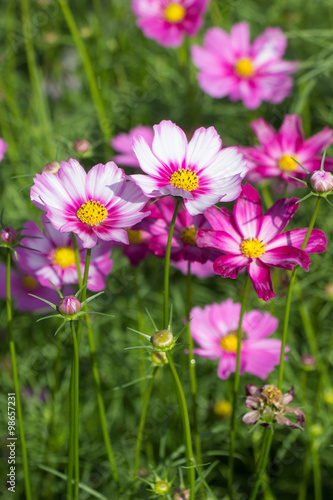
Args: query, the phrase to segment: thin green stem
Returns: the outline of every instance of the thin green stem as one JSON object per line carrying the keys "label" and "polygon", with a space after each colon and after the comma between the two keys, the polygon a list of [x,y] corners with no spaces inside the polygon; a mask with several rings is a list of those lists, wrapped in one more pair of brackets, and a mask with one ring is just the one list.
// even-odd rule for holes
{"label": "thin green stem", "polygon": [[136,450],[134,466],[133,473],[133,481],[135,481],[137,471],[139,467],[140,458],[142,441],[145,422],[150,397],[154,383],[155,377],[158,367],[155,367],[147,388],[144,394],[143,402],[142,411],[140,419],[138,432],[136,446]]}
{"label": "thin green stem", "polygon": [[76,234],[72,233],[72,240],[75,258],[76,270],[77,268],[78,281],[79,289],[83,286],[81,270],[80,263],[80,258],[77,244],[77,240],[75,235]]}
{"label": "thin green stem", "polygon": [[233,405],[230,426],[230,446],[228,470],[228,488],[229,496],[232,500],[233,496],[232,488],[233,480],[234,459],[236,426],[236,415],[237,401],[239,389],[240,379],[241,352],[242,334],[242,328],[243,318],[245,311],[245,306],[250,282],[250,278],[247,272],[246,279],[242,298],[241,307],[237,335],[236,369],[234,381],[233,392]]}
{"label": "thin green stem", "polygon": [[168,328],[169,306],[169,273],[170,263],[171,245],[172,239],[175,223],[176,218],[180,204],[180,200],[177,198],[174,211],[172,219],[170,225],[168,238],[165,257],[164,285],[164,307],[163,312],[164,310],[163,320],[164,328],[166,329]]}
{"label": "thin green stem", "polygon": [[168,351],[167,354],[169,364],[173,378],[177,392],[177,396],[180,410],[184,434],[185,447],[186,457],[186,462],[188,469],[188,479],[190,487],[190,500],[194,500],[195,490],[195,461],[193,455],[191,435],[190,425],[186,401],[182,386],[173,362],[171,351]]}
{"label": "thin green stem", "polygon": [[72,366],[74,370],[73,377],[73,385],[74,389],[71,394],[72,400],[71,408],[74,414],[73,423],[74,421],[74,434],[73,438],[74,444],[74,500],[78,500],[79,496],[79,354],[77,338],[75,330],[74,322],[71,320],[71,326],[73,341],[73,364]]}
{"label": "thin green stem", "polygon": [[105,142],[109,142],[111,137],[110,122],[106,117],[105,110],[97,84],[95,76],[89,56],[84,44],[81,38],[74,18],[66,0],[58,0],[62,10],[69,29],[81,58],[88,82],[91,94],[95,107],[100,127],[104,136]]}
{"label": "thin green stem", "polygon": [[29,472],[27,453],[23,423],[21,401],[16,357],[16,353],[13,332],[13,323],[11,299],[11,250],[7,248],[6,273],[6,304],[8,328],[9,348],[11,357],[15,398],[19,431],[21,446],[25,488],[26,500],[31,500],[31,490]]}
{"label": "thin green stem", "polygon": [[265,433],[267,433],[266,444],[264,448],[263,446],[262,458],[260,461],[260,466],[258,472],[257,479],[249,500],[255,500],[262,481],[263,477],[265,473],[266,467],[268,461],[269,453],[272,441],[273,435],[269,428],[265,429]]}
{"label": "thin green stem", "polygon": [[[143,332],[144,323],[143,320],[142,302],[141,300],[139,288],[139,276],[138,267],[134,267],[134,284],[137,306],[137,331]],[[145,385],[144,374],[145,369],[144,365],[145,363],[143,357],[139,356],[139,366],[140,380],[141,378],[140,385],[140,393],[143,404],[144,402]]]}
{"label": "thin green stem", "polygon": [[73,479],[74,459],[75,437],[75,422],[74,403],[75,397],[74,393],[75,389],[74,371],[75,371],[74,363],[74,359],[72,359],[72,363],[70,383],[69,394],[70,398],[70,407],[69,430],[69,446],[68,459],[67,482],[67,500],[72,500],[73,496]]}

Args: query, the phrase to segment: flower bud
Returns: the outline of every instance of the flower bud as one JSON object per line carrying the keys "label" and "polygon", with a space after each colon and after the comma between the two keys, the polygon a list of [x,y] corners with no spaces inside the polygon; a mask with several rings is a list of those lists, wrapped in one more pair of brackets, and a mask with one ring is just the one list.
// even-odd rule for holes
{"label": "flower bud", "polygon": [[327,172],[323,170],[317,170],[312,173],[310,181],[312,189],[316,192],[322,194],[327,193],[332,190],[333,186],[333,175],[329,172]]}
{"label": "flower bud", "polygon": [[87,152],[91,149],[91,145],[90,142],[84,139],[79,139],[74,142],[74,149],[79,153],[83,154]]}
{"label": "flower bud", "polygon": [[316,363],[316,359],[311,355],[307,354],[303,354],[305,355],[302,355],[301,360],[304,369],[309,370],[313,369],[314,368]]}
{"label": "flower bud", "polygon": [[18,238],[18,234],[14,228],[10,226],[9,226],[2,228],[0,231],[0,242],[6,245],[12,245],[16,242]]}
{"label": "flower bud", "polygon": [[78,313],[81,307],[81,303],[80,302],[75,296],[71,295],[72,296],[66,296],[60,300],[58,304],[58,308],[59,312],[65,316],[70,316],[68,317],[74,316]]}
{"label": "flower bud", "polygon": [[165,352],[159,352],[155,351],[157,352],[153,352],[152,357],[152,363],[158,366],[162,366],[168,363],[168,360],[166,355]]}
{"label": "flower bud", "polygon": [[188,489],[184,488],[180,488],[176,490],[173,495],[173,500],[189,500],[190,498],[190,493]]}
{"label": "flower bud", "polygon": [[61,167],[59,163],[55,161],[48,163],[42,167],[42,172],[54,174],[56,174],[60,168]]}
{"label": "flower bud", "polygon": [[214,406],[214,412],[218,417],[222,418],[226,418],[230,416],[232,412],[232,406],[230,402],[226,400],[219,400]]}
{"label": "flower bud", "polygon": [[156,493],[157,493],[160,495],[164,495],[169,492],[169,484],[165,481],[161,480],[157,482],[156,483],[154,489]]}
{"label": "flower bud", "polygon": [[173,346],[174,340],[173,335],[170,331],[166,330],[163,330],[156,332],[151,339],[151,341],[156,348],[162,350],[168,350]]}

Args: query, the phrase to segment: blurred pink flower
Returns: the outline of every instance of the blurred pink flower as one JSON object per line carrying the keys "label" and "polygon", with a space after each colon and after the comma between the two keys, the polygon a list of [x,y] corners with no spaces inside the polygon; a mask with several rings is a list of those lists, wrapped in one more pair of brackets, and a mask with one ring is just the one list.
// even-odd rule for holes
{"label": "blurred pink flower", "polygon": [[154,133],[152,127],[144,126],[138,126],[130,130],[128,134],[124,133],[121,133],[114,137],[111,142],[111,147],[116,151],[120,153],[114,156],[113,159],[117,164],[130,167],[135,167],[140,168],[140,165],[132,149],[133,140],[136,135],[139,135],[143,137],[147,143],[149,147],[151,147],[153,140]]}
{"label": "blurred pink flower", "polygon": [[161,45],[168,47],[178,47],[182,44],[184,35],[193,36],[197,33],[203,23],[203,15],[207,7],[209,0],[133,0],[132,5],[133,13],[138,17],[137,24],[146,37],[157,41]]}
{"label": "blurred pink flower", "polygon": [[116,241],[128,244],[128,237],[125,229],[141,221],[147,215],[140,211],[148,200],[134,182],[127,182],[125,172],[114,163],[110,162],[105,165],[99,164],[93,167],[87,174],[81,165],[75,159],[71,159],[67,162],[61,162],[61,169],[55,174],[48,173],[36,174],[34,185],[31,189],[31,199],[35,205],[47,212],[47,216],[54,228],[62,232],[74,232],[82,241],[84,248],[93,248],[99,240]]}
{"label": "blurred pink flower", "polygon": [[[294,183],[299,187],[303,185],[292,179],[290,175],[304,180],[308,174],[291,158],[293,157],[307,169],[310,173],[320,169],[321,163],[321,158],[320,153],[333,142],[333,130],[328,127],[324,127],[322,131],[305,140],[302,128],[302,120],[300,116],[293,114],[285,116],[279,132],[276,132],[273,127],[262,118],[253,121],[250,126],[259,140],[260,144],[253,147],[241,147],[239,149],[248,160],[249,171],[247,177],[250,181],[259,182],[272,178],[280,178],[289,183]],[[329,170],[333,170],[333,158],[325,157],[325,165]]]}
{"label": "blurred pink flower", "polygon": [[[205,263],[195,262],[191,262],[191,275],[196,277],[200,279],[204,279],[208,277],[214,276],[213,261],[206,261]],[[188,261],[182,260],[177,261],[170,261],[170,265],[176,268],[181,271],[183,275],[187,275],[188,271]]]}
{"label": "blurred pink flower", "polygon": [[[220,304],[215,303],[210,305],[206,305],[203,309],[196,307],[192,309],[190,314],[191,322],[191,336],[201,346],[193,351],[200,356],[210,359],[219,359],[218,376],[222,379],[227,379],[236,369],[237,333],[241,307],[241,303],[234,303],[230,298]],[[267,312],[263,313],[258,310],[253,310],[244,314],[242,326],[241,360],[240,373],[250,373],[264,379],[279,364],[281,347],[281,341],[276,339],[266,339],[277,330],[278,320]],[[286,352],[290,350],[288,346]]]}
{"label": "blurred pink flower", "polygon": [[246,164],[242,156],[235,147],[226,148],[221,150],[222,142],[214,127],[197,129],[189,143],[182,129],[170,121],[163,121],[158,125],[154,125],[154,137],[151,149],[143,137],[135,136],[133,148],[142,170],[149,175],[130,175],[148,197],[157,197],[170,195],[183,198],[186,209],[192,216],[202,213],[209,207],[220,201],[230,201],[236,199],[240,192],[240,184],[247,171]]}
{"label": "blurred pink flower", "polygon": [[0,139],[0,163],[3,160],[5,152],[7,151],[7,144],[5,142],[1,137]]}
{"label": "blurred pink flower", "polygon": [[[21,266],[27,273],[35,278],[41,285],[52,288],[50,281],[60,289],[64,284],[78,284],[78,279],[75,261],[75,257],[71,235],[68,233],[62,233],[55,229],[53,227],[44,214],[42,220],[44,232],[40,230],[35,222],[31,221],[25,223],[21,235],[23,239],[20,241],[21,245],[30,248],[17,248],[18,258]],[[102,242],[99,246],[95,246],[92,250],[88,278],[88,282],[87,289],[94,291],[99,291],[105,289],[105,280],[107,276],[111,271],[112,266],[110,243]],[[83,275],[87,250],[83,248],[82,243],[78,240],[78,245],[81,273]]]}
{"label": "blurred pink flower", "polygon": [[293,82],[289,75],[298,70],[298,63],[285,61],[281,59],[286,49],[287,39],[280,28],[268,28],[250,45],[249,25],[245,21],[232,26],[230,35],[220,28],[216,27],[209,29],[205,35],[203,47],[194,45],[191,50],[193,62],[200,70],[198,77],[200,87],[208,94],[216,98],[229,96],[231,101],[242,100],[245,107],[255,109],[259,107],[262,101],[266,101],[274,103],[281,103],[290,92]]}
{"label": "blurred pink flower", "polygon": [[247,183],[242,189],[242,193],[235,203],[233,215],[227,210],[213,207],[205,211],[205,216],[214,230],[198,230],[196,242],[201,247],[217,249],[224,254],[216,259],[214,263],[215,272],[225,278],[229,277],[234,279],[242,269],[248,268],[248,272],[258,296],[266,301],[275,296],[273,290],[269,267],[278,267],[291,270],[298,264],[306,270],[309,268],[310,260],[307,253],[319,253],[326,250],[326,237],[324,232],[314,228],[304,251],[300,250],[308,228],[296,229],[280,234],[287,225],[299,207],[296,198],[286,199],[279,199],[263,216],[261,202],[258,192]]}

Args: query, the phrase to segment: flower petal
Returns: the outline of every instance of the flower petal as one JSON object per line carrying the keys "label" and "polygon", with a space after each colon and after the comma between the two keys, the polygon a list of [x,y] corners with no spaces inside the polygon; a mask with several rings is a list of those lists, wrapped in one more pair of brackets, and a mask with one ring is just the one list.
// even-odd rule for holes
{"label": "flower petal", "polygon": [[163,165],[154,155],[146,141],[142,136],[136,136],[133,140],[133,144],[132,148],[135,155],[139,163],[142,170],[149,175],[155,177],[159,177],[162,169],[163,171]]}
{"label": "flower petal", "polygon": [[266,265],[261,263],[258,259],[253,259],[248,268],[249,275],[251,279],[259,298],[260,298],[266,301],[276,296],[274,295],[271,278],[269,269]]}
{"label": "flower petal", "polygon": [[233,279],[236,278],[239,272],[246,267],[247,267],[251,259],[241,254],[239,255],[224,255],[217,258],[214,262],[213,266],[215,273],[220,275],[225,278],[229,277]]}
{"label": "flower petal", "polygon": [[265,252],[260,258],[260,261],[264,263],[269,266],[278,267],[290,270],[292,270],[295,266],[297,264],[304,268],[307,272],[311,262],[306,252],[291,246],[286,246],[284,247],[276,248]]}
{"label": "flower petal", "polygon": [[225,253],[230,254],[240,254],[240,244],[225,232],[221,231],[207,230],[203,229],[197,231],[196,242],[199,247],[209,248],[213,248]]}
{"label": "flower petal", "polygon": [[245,332],[249,340],[253,341],[265,338],[271,335],[275,332],[277,328],[279,323],[278,319],[272,316],[267,312],[263,313],[257,310],[254,310],[244,314],[242,326],[243,331]]}
{"label": "flower petal", "polygon": [[203,127],[197,129],[187,147],[186,160],[186,167],[193,169],[197,172],[206,167],[212,162],[222,147],[222,142],[214,127],[210,127],[206,129]]}
{"label": "flower petal", "polygon": [[260,412],[257,410],[252,410],[254,411],[247,412],[242,418],[242,420],[244,423],[252,425],[256,423],[260,416]]}
{"label": "flower petal", "polygon": [[225,208],[221,207],[211,207],[204,212],[204,215],[214,230],[223,231],[227,233],[235,240],[241,244],[242,238],[234,222],[234,218],[231,212]]}
{"label": "flower petal", "polygon": [[154,154],[164,165],[168,165],[174,171],[184,167],[187,147],[187,141],[186,136],[182,129],[175,124],[168,120],[164,120],[158,125],[154,125],[154,137],[152,146],[152,150]]}
{"label": "flower petal", "polygon": [[257,118],[259,119],[253,121],[250,125],[251,129],[253,130],[259,141],[269,155],[274,158],[280,158],[283,154],[275,129],[270,125],[262,118]]}
{"label": "flower petal", "polygon": [[265,214],[262,218],[261,228],[258,234],[258,239],[263,241],[264,244],[266,244],[274,238],[284,229],[296,212],[299,207],[299,205],[295,202],[299,199],[295,198],[284,198],[277,201]]}
{"label": "flower petal", "polygon": [[[300,249],[302,245],[307,232],[308,228],[303,228],[301,229],[295,229],[284,233],[278,236],[269,242],[266,246],[267,251],[284,246],[292,246]],[[310,253],[320,253],[326,250],[327,241],[326,236],[324,232],[318,229],[313,229],[310,236],[305,248],[305,252]]]}
{"label": "flower petal", "polygon": [[234,216],[235,222],[241,234],[245,238],[256,238],[260,229],[262,213],[262,207],[260,197],[257,191],[250,185],[246,184],[245,186],[242,186],[242,192],[236,202],[234,209]]}

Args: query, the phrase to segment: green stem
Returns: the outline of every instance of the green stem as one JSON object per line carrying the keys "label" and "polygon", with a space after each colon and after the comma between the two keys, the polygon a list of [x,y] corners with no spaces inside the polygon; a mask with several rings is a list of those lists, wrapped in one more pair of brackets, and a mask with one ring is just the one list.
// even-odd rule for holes
{"label": "green stem", "polygon": [[74,368],[73,381],[74,381],[73,385],[74,389],[71,394],[72,400],[71,408],[74,414],[73,423],[74,421],[74,434],[73,438],[74,444],[74,500],[78,500],[79,496],[79,354],[77,338],[73,321],[71,321],[71,326],[73,341],[73,363],[72,367]]}
{"label": "green stem", "polygon": [[228,489],[229,495],[232,500],[233,497],[232,487],[233,481],[234,458],[235,444],[235,438],[236,416],[237,401],[239,389],[240,379],[241,348],[242,338],[242,326],[243,318],[245,311],[245,306],[250,282],[250,278],[247,272],[241,305],[241,308],[237,333],[237,342],[236,365],[236,369],[233,390],[233,405],[230,426],[230,450],[229,454],[228,475]]}
{"label": "green stem", "polygon": [[72,233],[72,240],[75,258],[75,262],[77,271],[78,279],[79,289],[81,288],[83,284],[82,281],[82,277],[80,265],[80,258],[77,244],[77,240],[75,235],[76,234]]}
{"label": "green stem", "polygon": [[[138,331],[143,332],[144,325],[142,307],[142,303],[139,290],[139,278],[138,267],[134,267],[134,285],[137,304],[137,327]],[[139,360],[139,366],[140,380],[141,378],[140,385],[140,392],[142,403],[144,403],[145,383],[144,377],[145,367],[145,363],[144,359],[140,355]]]}
{"label": "green stem", "polygon": [[165,257],[164,285],[164,313],[163,320],[164,328],[167,329],[168,327],[169,303],[169,273],[170,263],[171,245],[175,222],[177,214],[180,204],[180,200],[177,198],[174,211],[172,219],[170,225],[168,238]]}
{"label": "green stem", "polygon": [[133,472],[133,482],[136,478],[136,474],[139,467],[141,448],[144,428],[147,411],[151,393],[154,383],[155,377],[158,367],[155,367],[147,388],[144,394],[142,411],[140,419],[137,439],[136,448],[135,460]]}
{"label": "green stem", "polygon": [[322,500],[322,495],[321,476],[320,459],[319,461],[318,451],[315,439],[313,436],[311,447],[311,452],[313,464],[313,474],[314,486],[315,500]]}
{"label": "green stem", "polygon": [[110,122],[106,117],[105,110],[96,81],[95,76],[88,53],[83,43],[73,16],[66,0],[58,0],[62,10],[69,29],[81,58],[88,82],[91,94],[95,107],[100,127],[104,136],[105,142],[109,143],[111,137]]}
{"label": "green stem", "polygon": [[70,408],[69,431],[69,446],[68,459],[67,482],[67,500],[72,500],[73,496],[72,494],[73,476],[74,461],[75,435],[75,412],[74,407],[75,393],[74,395],[75,387],[74,373],[75,369],[74,364],[74,359],[72,359],[72,365],[69,391],[70,397]]}
{"label": "green stem", "polygon": [[182,386],[173,362],[171,351],[168,351],[167,354],[169,364],[173,378],[177,392],[177,396],[179,405],[184,433],[185,446],[186,456],[186,464],[188,468],[188,479],[190,486],[190,500],[194,500],[195,490],[195,468],[194,470],[195,461],[193,455],[190,425],[186,401]]}
{"label": "green stem", "polygon": [[267,433],[267,439],[266,436],[264,437],[266,444],[264,448],[263,446],[262,458],[259,462],[259,469],[256,482],[252,492],[249,500],[255,500],[265,472],[267,463],[268,461],[269,453],[272,441],[273,435],[270,429],[269,428],[265,429],[265,433]]}
{"label": "green stem", "polygon": [[23,423],[19,384],[16,357],[16,353],[13,332],[13,324],[11,300],[11,251],[8,247],[7,251],[6,272],[6,304],[8,328],[9,348],[11,357],[13,376],[14,389],[16,401],[15,400],[16,405],[19,433],[21,445],[23,469],[24,475],[25,490],[26,500],[31,500],[31,490],[27,455],[25,437]]}

